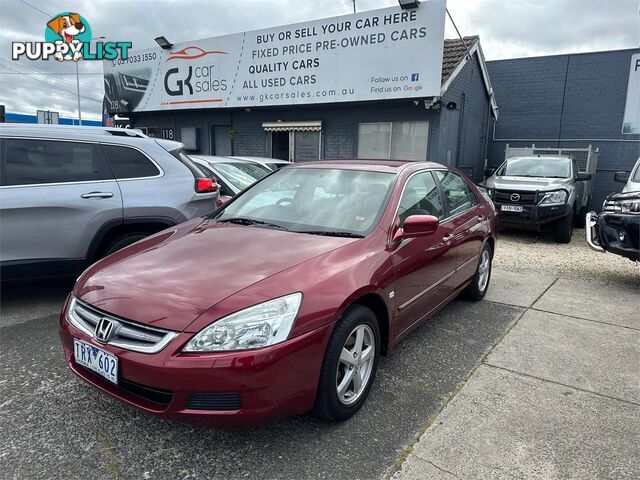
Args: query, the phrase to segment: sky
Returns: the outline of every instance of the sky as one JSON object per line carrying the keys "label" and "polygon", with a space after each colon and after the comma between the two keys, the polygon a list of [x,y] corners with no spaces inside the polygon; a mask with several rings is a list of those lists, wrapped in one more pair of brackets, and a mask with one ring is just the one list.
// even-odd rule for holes
{"label": "sky", "polygon": [[[174,43],[312,20],[351,13],[353,9],[352,0],[138,0],[134,2],[130,0],[0,0],[0,104],[5,104],[7,112],[34,114],[39,109],[58,111],[61,116],[77,118],[76,67],[74,62],[11,60],[11,41],[43,41],[44,26],[50,17],[62,11],[77,11],[89,20],[94,36],[106,36],[108,40],[132,40],[134,49],[155,47],[154,38],[162,34]],[[462,35],[479,35],[485,58],[489,60],[640,47],[640,0],[448,0],[447,6]],[[82,61],[78,63],[82,119],[99,119],[103,94],[102,62]],[[363,11],[398,5],[396,0],[356,0],[357,11]],[[445,26],[445,38],[458,37],[448,17]]]}

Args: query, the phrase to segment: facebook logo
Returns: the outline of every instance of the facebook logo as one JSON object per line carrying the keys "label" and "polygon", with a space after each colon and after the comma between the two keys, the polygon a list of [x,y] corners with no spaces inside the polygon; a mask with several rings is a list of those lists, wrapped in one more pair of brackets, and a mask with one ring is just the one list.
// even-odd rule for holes
{"label": "facebook logo", "polygon": [[417,73],[412,73],[411,76],[411,81],[418,81],[419,78],[419,74]]}

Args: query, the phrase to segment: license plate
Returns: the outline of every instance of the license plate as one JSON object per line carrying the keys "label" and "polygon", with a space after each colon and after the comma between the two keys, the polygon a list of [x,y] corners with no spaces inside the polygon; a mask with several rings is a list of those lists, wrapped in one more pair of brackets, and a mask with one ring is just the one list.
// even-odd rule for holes
{"label": "license plate", "polygon": [[74,358],[77,363],[102,376],[111,382],[117,385],[118,363],[118,359],[116,356],[106,352],[99,348],[74,338]]}
{"label": "license plate", "polygon": [[501,211],[512,212],[521,212],[523,211],[523,207],[522,206],[514,205],[502,205],[501,207]]}

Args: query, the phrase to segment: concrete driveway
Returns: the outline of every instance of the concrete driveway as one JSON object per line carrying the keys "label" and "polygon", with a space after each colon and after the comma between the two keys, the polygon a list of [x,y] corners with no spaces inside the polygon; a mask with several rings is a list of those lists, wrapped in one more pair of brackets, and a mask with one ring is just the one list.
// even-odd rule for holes
{"label": "concrete driveway", "polygon": [[554,479],[638,479],[640,473],[640,291],[633,287],[617,287],[574,280],[539,277],[530,290],[531,295],[518,295],[513,286],[519,291],[522,274],[502,272],[487,296],[487,301],[516,303],[527,307],[510,331],[482,362],[465,385],[416,443],[408,448],[393,478],[397,480],[422,479],[490,479],[513,478]]}

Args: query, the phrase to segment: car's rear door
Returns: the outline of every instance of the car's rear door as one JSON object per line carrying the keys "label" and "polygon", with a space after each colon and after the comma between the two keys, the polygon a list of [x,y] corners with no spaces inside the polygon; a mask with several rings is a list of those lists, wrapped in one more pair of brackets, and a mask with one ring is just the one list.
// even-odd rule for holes
{"label": "car's rear door", "polygon": [[[431,235],[407,239],[393,246],[391,253],[393,263],[395,282],[394,293],[400,332],[405,330],[445,300],[452,291],[451,285],[456,265],[455,253],[451,249],[452,227],[445,222],[440,224],[438,230]],[[446,215],[439,189],[431,171],[422,171],[412,175],[405,183],[399,204],[396,221],[402,223],[409,215],[433,215],[442,219]]]}
{"label": "car's rear door", "polygon": [[0,208],[2,225],[0,229],[1,255],[2,262],[69,260],[80,260],[86,256],[90,245],[100,228],[108,222],[121,222],[123,205],[119,188],[97,144],[89,142],[27,138],[6,138],[1,160],[0,197]]}
{"label": "car's rear door", "polygon": [[451,241],[451,247],[456,257],[456,273],[452,287],[456,288],[473,276],[476,270],[480,252],[486,233],[485,225],[488,221],[477,198],[463,177],[457,173],[445,170],[438,170],[434,172],[440,185],[448,213],[447,223],[451,226],[453,237]]}

